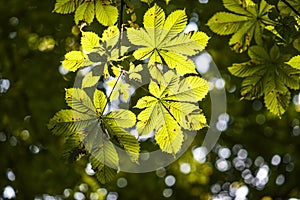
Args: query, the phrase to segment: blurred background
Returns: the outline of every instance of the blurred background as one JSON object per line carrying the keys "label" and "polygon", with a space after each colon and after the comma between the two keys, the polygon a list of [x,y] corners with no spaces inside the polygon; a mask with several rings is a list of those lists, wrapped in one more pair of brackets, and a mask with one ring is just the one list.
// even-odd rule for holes
{"label": "blurred background", "polygon": [[[223,199],[261,199],[265,200],[300,199],[300,143],[299,112],[300,98],[299,91],[293,95],[293,102],[284,116],[280,119],[269,114],[260,100],[250,101],[240,101],[240,80],[230,75],[226,68],[232,64],[247,61],[247,54],[236,54],[231,51],[226,37],[219,37],[212,33],[205,24],[216,11],[224,10],[221,1],[189,0],[173,0],[166,6],[164,1],[156,1],[168,14],[175,9],[186,9],[189,19],[189,28],[194,29],[198,28],[212,37],[206,49],[218,67],[223,77],[218,87],[226,89],[228,110],[220,118],[224,123],[221,128],[222,134],[213,151],[206,156],[205,148],[200,147],[207,130],[200,131],[189,150],[180,158],[169,166],[156,171],[142,174],[119,173],[115,181],[105,185],[98,184],[86,159],[75,163],[68,163],[62,159],[63,138],[51,134],[46,125],[56,111],[66,107],[64,100],[64,88],[72,87],[75,73],[68,73],[60,66],[66,52],[80,48],[80,37],[78,29],[74,24],[73,14],[63,15],[52,13],[55,0],[40,1],[36,0],[11,0],[1,3],[0,8],[1,15],[0,44],[0,199],[78,199],[106,199],[110,200],[121,199]],[[137,23],[141,24],[143,14],[149,6],[138,0],[128,0],[135,8]],[[89,28],[100,34],[104,28],[95,21]],[[130,15],[124,15],[125,19],[129,21]]]}

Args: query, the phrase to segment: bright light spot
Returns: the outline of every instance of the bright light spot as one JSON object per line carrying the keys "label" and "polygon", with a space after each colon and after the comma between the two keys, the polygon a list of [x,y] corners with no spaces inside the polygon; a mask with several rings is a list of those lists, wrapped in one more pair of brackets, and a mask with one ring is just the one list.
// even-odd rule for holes
{"label": "bright light spot", "polygon": [[207,53],[205,53],[207,52],[203,53],[195,58],[195,62],[198,72],[203,74],[205,73],[209,70],[210,64],[210,63],[212,60],[211,56]]}
{"label": "bright light spot", "polygon": [[13,26],[17,26],[19,23],[19,19],[16,17],[11,17],[9,20],[10,25]]}
{"label": "bright light spot", "polygon": [[228,148],[220,148],[218,152],[218,156],[221,158],[222,158],[226,159],[230,157],[231,153],[230,149]]}
{"label": "bright light spot", "polygon": [[215,83],[215,87],[218,89],[223,89],[225,87],[225,83],[224,79],[220,78],[216,80]]}
{"label": "bright light spot", "polygon": [[234,93],[236,91],[236,87],[237,86],[234,85],[230,86],[230,88],[228,88],[228,92],[230,93]]}
{"label": "bright light spot", "polygon": [[127,180],[124,178],[119,178],[117,181],[117,185],[119,188],[123,188],[127,186]]}
{"label": "bright light spot", "polygon": [[92,193],[94,192],[90,193],[90,199],[93,200],[99,200],[100,198],[98,194],[96,193]]}
{"label": "bright light spot", "polygon": [[233,160],[234,166],[237,170],[241,171],[244,170],[245,166],[245,164],[244,160],[242,160],[238,158],[234,158]]}
{"label": "bright light spot", "polygon": [[65,75],[69,73],[69,70],[67,69],[62,65],[60,65],[58,69],[58,70],[61,75]]}
{"label": "bright light spot", "polygon": [[12,199],[16,197],[15,190],[14,191],[13,187],[10,186],[6,186],[4,189],[3,193],[3,197],[7,199]]}
{"label": "bright light spot", "polygon": [[216,125],[216,128],[220,131],[225,131],[227,128],[227,122],[223,120],[219,120]]}
{"label": "bright light spot", "polygon": [[300,134],[300,130],[299,126],[295,126],[293,127],[293,131],[292,131],[294,136],[299,136]]}
{"label": "bright light spot", "polygon": [[170,175],[166,177],[165,180],[165,184],[170,187],[174,185],[176,181],[175,177],[172,175]]}
{"label": "bright light spot", "polygon": [[55,41],[53,37],[49,36],[46,36],[40,39],[38,47],[39,51],[45,52],[43,51],[49,51],[53,50],[53,49],[55,46],[56,41]]}
{"label": "bright light spot", "polygon": [[196,147],[198,148],[193,149],[192,154],[193,152],[193,157],[196,161],[200,163],[204,163],[206,161],[207,149],[204,147]]}
{"label": "bright light spot", "polygon": [[232,152],[235,154],[239,153],[238,152],[242,147],[243,146],[239,144],[235,144],[232,148]]}
{"label": "bright light spot", "polygon": [[12,39],[16,38],[17,34],[17,32],[13,31],[15,32],[10,32],[8,36],[11,40]]}
{"label": "bright light spot", "polygon": [[174,191],[170,188],[167,188],[163,190],[163,196],[166,198],[168,198],[172,196],[173,192]]}
{"label": "bright light spot", "polygon": [[80,200],[84,200],[85,199],[85,195],[83,193],[79,192],[75,192],[73,197],[75,198],[73,199]]}
{"label": "bright light spot", "polygon": [[218,170],[222,172],[227,171],[230,167],[229,165],[230,163],[224,159],[218,159],[216,162],[216,166]]}
{"label": "bright light spot", "polygon": [[4,132],[0,132],[0,140],[1,142],[5,142],[7,138],[5,133]]}
{"label": "bright light spot", "polygon": [[237,200],[246,199],[246,195],[247,196],[249,191],[248,187],[244,185],[244,186],[239,187],[236,191],[235,194],[236,197],[234,198]]}
{"label": "bright light spot", "polygon": [[280,174],[282,175],[278,175],[276,179],[276,183],[277,185],[281,185],[285,182],[285,178],[284,175]]}
{"label": "bright light spot", "polygon": [[29,149],[31,152],[31,153],[36,154],[38,154],[40,151],[39,147],[35,145],[31,145],[30,144]]}
{"label": "bright light spot", "polygon": [[183,32],[186,33],[190,32],[191,31],[198,31],[198,27],[196,23],[194,22],[190,22],[185,28]]}
{"label": "bright light spot", "polygon": [[88,66],[88,67],[83,68],[79,70],[80,75],[83,76],[84,76],[92,70],[92,66]]}
{"label": "bright light spot", "polygon": [[86,174],[91,175],[89,176],[93,176],[95,173],[95,172],[92,168],[92,167],[91,163],[88,163],[85,169]]}
{"label": "bright light spot", "polygon": [[239,159],[246,159],[248,155],[247,151],[245,149],[241,149],[239,150],[237,155]]}
{"label": "bright light spot", "polygon": [[99,193],[103,195],[104,196],[109,192],[104,188],[100,188],[96,191]]}
{"label": "bright light spot", "polygon": [[84,193],[88,191],[88,185],[84,183],[83,183],[79,185],[79,190]]}
{"label": "bright light spot", "polygon": [[300,94],[296,95],[293,97],[293,103],[296,105],[300,105]]}
{"label": "bright light spot", "polygon": [[259,169],[256,176],[257,178],[262,180],[263,179],[267,178],[268,177],[269,167],[266,165],[264,165],[260,168]]}
{"label": "bright light spot", "polygon": [[185,174],[186,174],[190,173],[191,169],[191,167],[189,163],[182,163],[180,166],[180,171]]}
{"label": "bright light spot", "polygon": [[255,159],[254,163],[255,165],[255,166],[259,167],[263,165],[264,163],[265,162],[263,157],[259,156]]}
{"label": "bright light spot", "polygon": [[165,168],[160,168],[156,170],[156,175],[161,178],[162,178],[166,175],[166,171]]}
{"label": "bright light spot", "polygon": [[226,113],[222,113],[224,114],[220,114],[218,118],[219,121],[224,121],[229,122],[230,116]]}
{"label": "bright light spot", "polygon": [[10,169],[8,169],[7,172],[7,178],[11,181],[15,181],[15,176],[14,172]]}
{"label": "bright light spot", "polygon": [[292,172],[294,169],[294,163],[290,162],[292,163],[289,163],[286,167],[286,171],[288,172]]}
{"label": "bright light spot", "polygon": [[10,81],[7,79],[0,79],[0,93],[4,93],[7,92],[8,88],[9,90],[10,85]]}
{"label": "bright light spot", "polygon": [[275,166],[279,165],[281,161],[281,157],[279,155],[275,155],[272,157],[271,164]]}
{"label": "bright light spot", "polygon": [[205,4],[208,3],[208,0],[199,0],[199,3]]}
{"label": "bright light spot", "polygon": [[215,194],[219,193],[221,190],[221,185],[219,184],[215,184],[211,186],[211,192]]}
{"label": "bright light spot", "polygon": [[118,198],[118,193],[116,192],[109,192],[107,196],[106,200],[117,200]]}
{"label": "bright light spot", "polygon": [[63,191],[64,197],[68,198],[69,196],[70,198],[71,193],[71,190],[70,189],[66,189]]}
{"label": "bright light spot", "polygon": [[22,132],[21,130],[20,136],[24,141],[28,139],[30,135],[29,131],[27,130],[23,130]]}

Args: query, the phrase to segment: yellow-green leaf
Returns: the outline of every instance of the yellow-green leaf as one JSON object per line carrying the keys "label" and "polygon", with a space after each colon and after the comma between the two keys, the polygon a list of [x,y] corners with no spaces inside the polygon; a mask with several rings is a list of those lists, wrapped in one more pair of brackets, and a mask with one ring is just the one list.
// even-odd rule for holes
{"label": "yellow-green leaf", "polygon": [[93,51],[94,48],[100,45],[99,44],[100,39],[98,35],[92,32],[82,32],[81,43],[81,45],[83,49],[84,50],[88,52],[89,52]]}
{"label": "yellow-green leaf", "polygon": [[285,63],[296,69],[300,70],[300,55],[298,55],[293,57],[287,62]]}
{"label": "yellow-green leaf", "polygon": [[92,1],[85,1],[85,2],[78,6],[78,7],[75,12],[75,17],[74,15],[75,23],[78,24],[79,24],[80,21],[83,21],[89,24],[93,22],[94,17],[95,13],[94,2]]}
{"label": "yellow-green leaf", "polygon": [[96,112],[97,112],[98,116],[102,116],[106,108],[107,104],[107,99],[105,94],[100,90],[95,89],[94,96],[93,100]]}
{"label": "yellow-green leaf", "polygon": [[93,76],[93,74],[94,73],[90,72],[86,74],[82,81],[82,88],[87,88],[96,86],[96,85],[100,78],[100,76]]}
{"label": "yellow-green leaf", "polygon": [[76,71],[84,62],[87,56],[80,51],[70,51],[72,52],[68,52],[65,56],[65,60],[61,62],[63,66],[70,71]]}
{"label": "yellow-green leaf", "polygon": [[76,5],[74,1],[75,0],[56,0],[55,7],[53,11],[54,12],[62,14],[67,14],[71,13],[75,11],[75,7]]}
{"label": "yellow-green leaf", "polygon": [[118,16],[118,10],[115,6],[109,5],[102,5],[101,1],[97,1],[95,2],[96,4],[95,9],[96,15],[96,19],[97,17],[98,22],[105,26],[112,26],[117,22]]}
{"label": "yellow-green leaf", "polygon": [[87,94],[83,89],[75,88],[69,88],[71,89],[66,89],[65,98],[67,105],[71,107],[71,108],[75,110],[83,113],[88,115],[92,115],[95,116],[95,111],[94,106],[90,98]]}

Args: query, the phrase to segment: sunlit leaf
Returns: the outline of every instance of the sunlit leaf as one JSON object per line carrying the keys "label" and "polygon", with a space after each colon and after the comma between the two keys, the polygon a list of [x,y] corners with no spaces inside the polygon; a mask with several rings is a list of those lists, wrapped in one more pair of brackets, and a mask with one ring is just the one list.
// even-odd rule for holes
{"label": "sunlit leaf", "polygon": [[82,32],[81,43],[81,45],[83,49],[84,50],[88,52],[91,52],[95,47],[99,46],[99,43],[100,39],[98,35],[92,32]]}
{"label": "sunlit leaf", "polygon": [[293,57],[287,62],[285,63],[296,69],[300,70],[300,55]]}
{"label": "sunlit leaf", "polygon": [[95,9],[96,17],[99,22],[105,26],[110,26],[114,25],[117,21],[119,13],[118,14],[118,10],[115,6],[109,5],[104,5],[100,2],[102,1],[96,1],[95,4]]}
{"label": "sunlit leaf", "polygon": [[76,5],[74,1],[75,0],[56,0],[55,7],[53,11],[54,12],[62,14],[67,14],[71,13],[75,11],[75,7]]}
{"label": "sunlit leaf", "polygon": [[88,73],[84,76],[84,77],[82,81],[82,88],[87,88],[96,86],[96,85],[100,78],[100,76],[93,76],[93,74],[94,73],[90,72]]}
{"label": "sunlit leaf", "polygon": [[74,19],[76,24],[79,24],[80,21],[83,21],[89,24],[93,22],[94,17],[95,13],[95,10],[94,5],[95,5],[93,1],[85,1],[85,2],[78,6],[77,10],[76,8]]}
{"label": "sunlit leaf", "polygon": [[62,62],[62,65],[67,69],[70,71],[74,72],[75,71],[83,64],[86,58],[87,58],[85,54],[84,54],[80,51],[70,51],[72,52],[68,52],[65,56],[65,58]]}

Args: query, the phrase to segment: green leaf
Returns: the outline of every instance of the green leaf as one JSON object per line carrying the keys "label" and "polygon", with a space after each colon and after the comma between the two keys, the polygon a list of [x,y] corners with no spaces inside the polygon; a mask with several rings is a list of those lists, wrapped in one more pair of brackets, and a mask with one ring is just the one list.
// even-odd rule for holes
{"label": "green leaf", "polygon": [[116,126],[124,128],[130,128],[134,126],[136,122],[136,117],[134,113],[128,110],[122,109],[118,109],[120,110],[116,110],[109,113],[105,116],[102,118],[104,119],[110,123],[109,125],[112,126]]}
{"label": "green leaf", "polygon": [[56,0],[55,7],[53,11],[54,12],[62,14],[67,14],[71,13],[75,11],[75,7],[76,5],[74,1],[75,0]]}
{"label": "green leaf", "polygon": [[248,53],[251,59],[250,61],[244,63],[234,64],[228,68],[231,73],[236,76],[244,78],[241,87],[241,91],[242,99],[253,100],[259,98],[263,96],[264,98],[265,104],[269,111],[276,115],[280,116],[283,115],[288,106],[290,98],[290,93],[289,89],[300,89],[300,79],[299,81],[300,72],[297,68],[293,68],[288,65],[295,65],[294,61],[298,59],[297,57],[292,58],[289,62],[284,63],[283,60],[285,60],[286,55],[281,55],[279,48],[275,45],[268,51],[264,48],[260,46],[251,46],[248,51]]}
{"label": "green leaf", "polygon": [[93,168],[96,172],[96,176],[101,183],[104,184],[114,179],[114,178],[116,174],[116,170],[119,164],[119,157],[114,145],[107,137],[104,133],[97,128],[93,139],[92,149],[90,149],[92,160],[91,158],[91,163]]}
{"label": "green leaf", "polygon": [[98,116],[102,116],[106,108],[107,104],[107,98],[105,94],[100,90],[95,89],[94,96],[93,100],[96,112],[97,112]]}
{"label": "green leaf", "polygon": [[158,85],[155,81],[150,81],[149,87],[149,91],[152,96],[146,96],[139,99],[135,107],[143,110],[138,115],[137,130],[140,135],[146,135],[153,131],[156,131],[155,138],[162,151],[175,155],[180,149],[183,139],[182,129],[193,130],[199,130],[206,126],[206,120],[199,107],[195,103],[202,100],[208,92],[208,83],[202,78],[195,76],[190,76],[180,80],[178,76],[172,71],[170,70],[164,74]]}
{"label": "green leaf", "polygon": [[97,121],[97,117],[89,115],[74,110],[68,109],[70,110],[62,110],[56,113],[54,117],[49,121],[48,127],[54,134],[59,135],[63,135],[68,136],[77,132],[84,130],[84,128]]}
{"label": "green leaf", "polygon": [[223,0],[223,3],[226,8],[235,13],[221,12],[217,13],[211,18],[209,20],[207,24],[212,31],[220,35],[229,35],[233,34],[229,42],[229,45],[232,46],[233,50],[240,53],[246,50],[250,45],[252,38],[254,37],[257,44],[262,44],[261,34],[265,26],[271,25],[275,25],[275,22],[274,22],[268,18],[268,14],[274,6],[267,4],[265,0],[261,0],[259,5],[255,4],[250,0],[241,0],[243,1],[235,0]]}
{"label": "green leaf", "polygon": [[96,113],[95,113],[93,104],[90,98],[86,93],[84,90],[77,88],[71,88],[69,89],[65,89],[66,92],[65,97],[66,102],[68,106],[77,111],[85,114],[95,116]]}
{"label": "green leaf", "polygon": [[[175,11],[172,13],[165,19],[165,15],[163,11],[156,3],[154,6],[147,11],[144,17],[144,29],[134,30],[136,29],[128,29],[127,35],[130,42],[135,45],[140,47],[132,54],[138,60],[144,60],[149,58],[149,68],[152,64],[159,63],[168,62],[168,67],[177,69],[181,76],[192,71],[195,72],[195,66],[190,62],[186,56],[192,56],[203,50],[207,43],[207,37],[202,33],[193,37],[190,35],[184,34],[180,34],[186,25],[187,17],[184,10]],[[188,70],[183,70],[187,66]],[[173,56],[171,60],[170,56]],[[186,66],[182,66],[183,63]],[[203,41],[199,40],[203,39]]]}
{"label": "green leaf", "polygon": [[111,101],[114,100],[118,99],[120,95],[122,96],[123,100],[123,101],[127,102],[129,100],[130,94],[128,90],[131,86],[129,84],[125,83],[124,84],[122,80],[118,80],[118,83],[117,80],[112,80],[107,83],[111,88],[114,88],[111,93],[110,98]]}
{"label": "green leaf", "polygon": [[296,69],[300,70],[300,55],[298,55],[293,57],[287,62],[285,63]]}
{"label": "green leaf", "polygon": [[91,52],[95,47],[99,46],[100,37],[96,34],[92,32],[82,32],[81,43],[82,49],[88,52]]}
{"label": "green leaf", "polygon": [[130,63],[130,67],[128,71],[128,72],[125,73],[129,75],[129,79],[134,80],[140,82],[142,82],[142,78],[141,74],[137,73],[140,72],[143,70],[143,66],[140,64],[136,66],[132,63]]}
{"label": "green leaf", "polygon": [[89,24],[93,22],[94,17],[95,13],[94,2],[92,1],[85,1],[85,2],[78,6],[77,10],[76,8],[74,19],[76,24],[79,24],[80,21],[83,21]]}
{"label": "green leaf", "polygon": [[180,149],[183,141],[183,134],[180,127],[170,114],[166,113],[163,115],[163,119],[165,123],[162,127],[158,128],[158,129],[155,135],[155,139],[161,150],[167,153],[175,155]]}
{"label": "green leaf", "polygon": [[93,76],[92,70],[91,72],[87,73],[84,77],[82,81],[82,86],[80,87],[84,88],[88,88],[96,86],[96,85],[100,78],[100,76]]}
{"label": "green leaf", "polygon": [[70,71],[74,72],[75,71],[80,67],[81,67],[84,62],[86,59],[87,58],[85,54],[84,54],[80,51],[71,51],[71,52],[66,53],[64,61],[62,61],[62,65],[67,69]]}
{"label": "green leaf", "polygon": [[95,7],[96,17],[99,23],[100,23],[105,26],[112,26],[117,22],[118,16],[119,15],[118,10],[115,6],[109,5],[103,5],[100,0],[95,2],[96,3]]}

